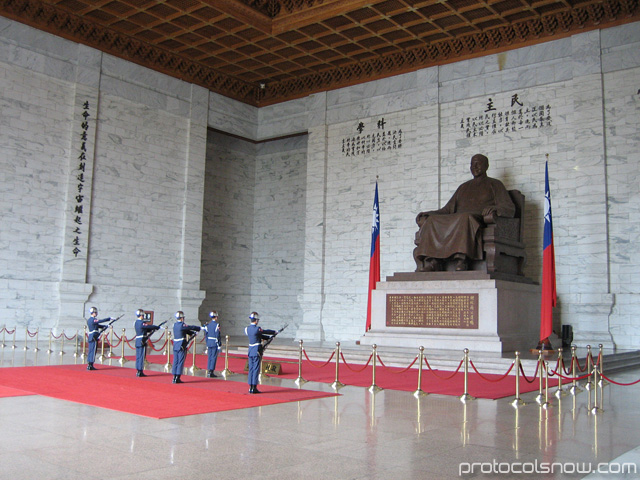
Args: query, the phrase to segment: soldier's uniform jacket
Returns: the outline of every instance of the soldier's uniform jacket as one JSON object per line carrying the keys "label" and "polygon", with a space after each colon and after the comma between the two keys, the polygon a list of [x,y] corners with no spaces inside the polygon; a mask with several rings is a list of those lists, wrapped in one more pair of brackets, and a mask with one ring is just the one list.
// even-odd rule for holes
{"label": "soldier's uniform jacket", "polygon": [[160,328],[159,326],[145,324],[142,319],[137,319],[134,323],[134,327],[136,332],[136,341],[135,346],[138,347],[146,346],[146,342],[145,337],[148,338],[148,334]]}
{"label": "soldier's uniform jacket", "polygon": [[173,350],[178,351],[182,349],[186,349],[188,345],[187,342],[187,337],[192,334],[201,330],[201,327],[197,326],[193,326],[187,325],[182,321],[176,321],[173,327]]}
{"label": "soldier's uniform jacket", "polygon": [[248,337],[249,341],[249,345],[248,356],[256,356],[260,355],[260,348],[262,344],[262,340],[267,339],[276,334],[277,332],[273,330],[264,330],[256,324],[251,324],[245,328],[245,333]]}
{"label": "soldier's uniform jacket", "polygon": [[87,333],[89,342],[95,342],[99,337],[100,333],[104,327],[101,327],[100,324],[105,323],[112,319],[109,317],[99,320],[93,317],[89,317],[87,320],[87,326],[88,328]]}
{"label": "soldier's uniform jacket", "polygon": [[211,320],[210,322],[203,327],[206,333],[206,346],[209,348],[216,348],[220,349],[221,341],[220,326],[215,320]]}

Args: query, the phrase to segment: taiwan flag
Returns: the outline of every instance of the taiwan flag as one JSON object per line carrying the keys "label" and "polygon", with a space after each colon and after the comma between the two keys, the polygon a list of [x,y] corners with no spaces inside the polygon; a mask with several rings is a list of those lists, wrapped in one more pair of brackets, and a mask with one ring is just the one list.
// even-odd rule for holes
{"label": "taiwan flag", "polygon": [[373,207],[371,234],[370,270],[369,275],[368,300],[366,324],[366,331],[371,330],[371,313],[372,291],[376,288],[376,284],[380,279],[380,221],[378,195],[378,185],[376,180],[375,193]]}
{"label": "taiwan flag", "polygon": [[552,309],[556,306],[557,298],[556,289],[555,266],[555,259],[553,237],[551,200],[550,196],[548,172],[548,162],[545,163],[545,201],[544,224],[543,249],[542,291],[541,309],[540,342],[545,342],[552,333],[553,321]]}

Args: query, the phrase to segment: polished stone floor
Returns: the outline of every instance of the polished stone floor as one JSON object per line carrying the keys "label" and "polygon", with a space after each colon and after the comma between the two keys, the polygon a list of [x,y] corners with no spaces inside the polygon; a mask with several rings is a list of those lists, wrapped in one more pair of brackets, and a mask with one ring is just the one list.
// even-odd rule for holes
{"label": "polished stone floor", "polygon": [[[590,474],[585,478],[640,478],[640,452],[640,412],[637,407],[640,387],[609,385],[603,388],[603,400],[597,399],[603,411],[593,412],[595,391],[563,396],[560,400],[552,396],[550,408],[539,408],[533,392],[522,396],[528,404],[514,410],[510,398],[499,400],[474,400],[463,404],[457,397],[433,395],[414,397],[411,393],[385,390],[372,394],[365,388],[345,386],[338,397],[208,414],[157,420],[39,396],[0,398],[0,478],[21,480],[78,479],[150,480],[179,479],[438,479],[461,478],[581,478],[600,464],[601,473]],[[25,351],[19,348],[0,348],[0,364],[3,368],[81,362],[75,355]],[[640,378],[639,369],[615,375],[614,380],[628,383]],[[296,388],[294,381],[265,378],[264,382]],[[308,382],[301,388],[332,391],[329,385]],[[244,375],[231,375],[227,380],[246,381]]]}

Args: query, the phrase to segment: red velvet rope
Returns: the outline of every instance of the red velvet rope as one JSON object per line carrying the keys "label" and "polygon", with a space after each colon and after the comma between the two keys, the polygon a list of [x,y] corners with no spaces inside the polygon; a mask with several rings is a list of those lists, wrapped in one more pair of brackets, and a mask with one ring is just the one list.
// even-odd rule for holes
{"label": "red velvet rope", "polygon": [[540,365],[540,362],[538,362],[534,374],[533,379],[529,380],[524,372],[522,365],[522,364],[519,365],[519,369],[521,374],[526,382],[529,383],[533,383],[533,382],[537,377]]}
{"label": "red velvet rope", "polygon": [[457,368],[450,376],[446,377],[442,377],[436,373],[436,370],[432,369],[428,362],[428,361],[425,356],[424,361],[429,370],[438,378],[442,380],[448,380],[452,378],[458,373],[463,364],[463,360],[461,360]]}
{"label": "red velvet rope", "polygon": [[365,365],[360,369],[355,369],[351,368],[344,357],[343,353],[341,352],[340,351],[340,356],[347,369],[355,373],[359,373],[363,371],[369,364],[373,358],[373,354],[371,354]]}
{"label": "red velvet rope", "polygon": [[56,337],[55,334],[51,333],[53,339],[57,339],[56,340],[61,338],[63,334],[62,332],[59,336]]}
{"label": "red velvet rope", "polygon": [[75,334],[70,337],[66,336],[66,335],[63,330],[62,336],[63,335],[65,336],[63,337],[67,340],[72,340],[76,338],[77,334]]}
{"label": "red velvet rope", "polygon": [[572,358],[568,368],[564,368],[564,360],[562,364],[563,366],[563,368],[562,369],[565,375],[567,375],[571,374],[572,370],[573,360],[573,356]]}
{"label": "red velvet rope", "polygon": [[577,367],[579,371],[585,371],[586,369],[586,362],[584,368],[581,367],[579,361],[577,357],[573,357],[576,363]]}
{"label": "red velvet rope", "polygon": [[617,382],[611,379],[610,379],[603,374],[601,374],[602,378],[603,378],[609,382],[620,386],[629,386],[637,384],[640,382],[640,379],[630,383],[625,383]]}
{"label": "red velvet rope", "polygon": [[[163,344],[160,348],[156,349],[154,343],[155,342],[150,341],[150,346],[152,351],[160,351],[164,350],[167,345],[168,340],[167,342],[166,338]],[[157,340],[156,343],[158,342]]]}
{"label": "red velvet rope", "polygon": [[475,366],[471,360],[469,360],[469,362],[476,374],[478,374],[483,380],[494,383],[498,382],[502,380],[507,377],[512,370],[515,364],[515,360],[511,365],[510,367],[500,378],[493,380],[487,378],[477,370]]}
{"label": "red velvet rope", "polygon": [[555,374],[564,380],[571,381],[576,381],[585,379],[590,377],[593,374],[588,373],[584,375],[577,377],[568,377],[558,373]]}
{"label": "red velvet rope", "polygon": [[15,326],[13,331],[9,331],[5,326],[3,329],[7,334],[11,335],[16,332],[17,326],[16,328]]}
{"label": "red velvet rope", "polygon": [[[416,356],[411,364],[407,365],[409,366],[400,371],[396,372],[395,373],[392,369],[391,372],[391,373],[398,374],[404,373],[410,369],[416,362],[418,358],[418,356]],[[381,358],[377,355],[377,359],[383,367],[388,368],[383,362]]]}
{"label": "red velvet rope", "polygon": [[29,331],[27,326],[26,331],[27,335],[32,338],[34,337],[38,334],[38,330],[36,330],[33,334],[29,332]]}
{"label": "red velvet rope", "polygon": [[322,368],[329,364],[335,355],[335,351],[333,351],[331,355],[327,361],[324,364],[320,365],[315,365],[314,363],[308,356],[305,349],[303,347],[303,352],[307,360],[310,364],[312,366],[318,368]]}

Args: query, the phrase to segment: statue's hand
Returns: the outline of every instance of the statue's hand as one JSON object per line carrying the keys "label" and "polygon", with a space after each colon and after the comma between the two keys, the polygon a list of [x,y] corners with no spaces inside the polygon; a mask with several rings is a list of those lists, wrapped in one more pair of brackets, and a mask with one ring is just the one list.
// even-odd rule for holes
{"label": "statue's hand", "polygon": [[495,206],[487,206],[489,207],[485,207],[482,212],[482,216],[489,216],[493,214],[497,211],[497,207]]}
{"label": "statue's hand", "polygon": [[417,225],[420,227],[424,224],[429,215],[428,212],[422,212],[417,215],[416,220]]}

